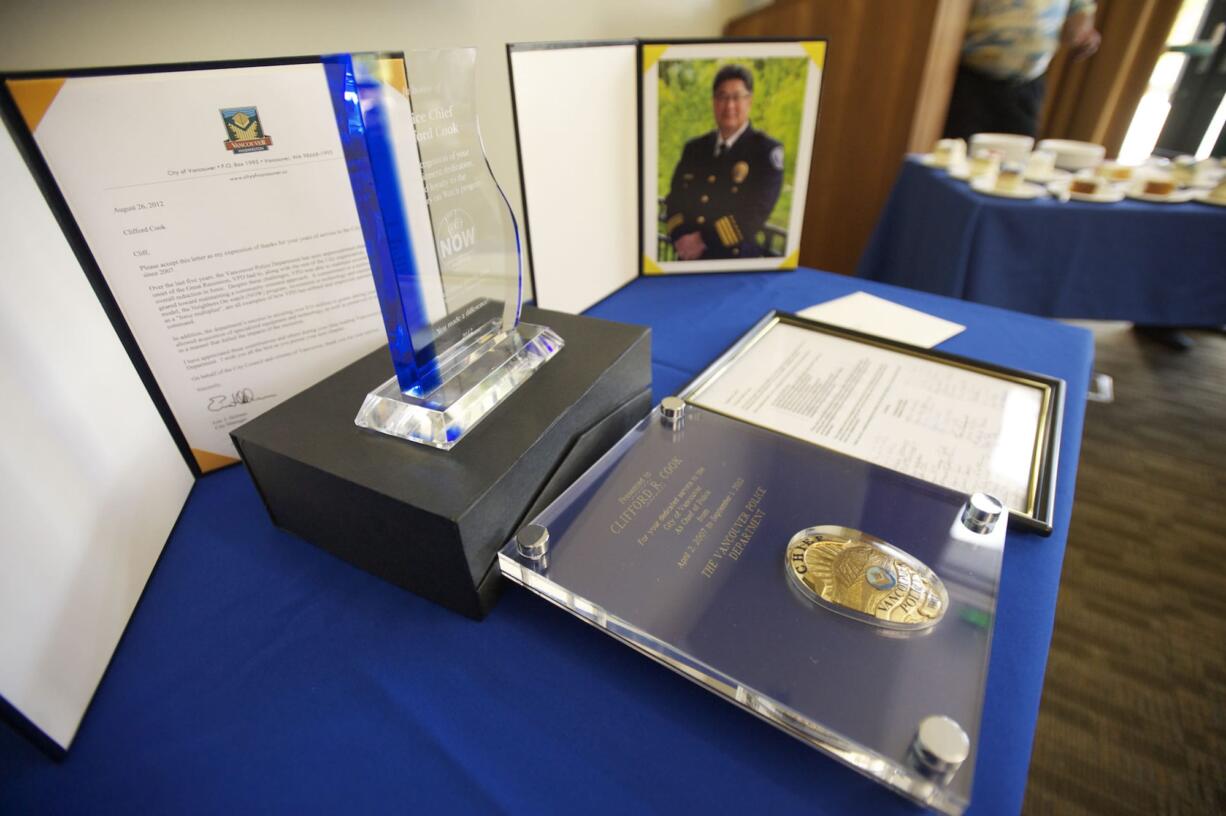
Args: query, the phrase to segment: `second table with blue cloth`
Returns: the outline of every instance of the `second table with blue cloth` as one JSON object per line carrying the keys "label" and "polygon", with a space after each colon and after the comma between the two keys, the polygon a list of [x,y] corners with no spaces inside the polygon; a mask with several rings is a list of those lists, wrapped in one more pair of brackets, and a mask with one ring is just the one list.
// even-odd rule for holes
{"label": "second table with blue cloth", "polygon": [[[0,812],[39,812],[398,811],[646,813],[715,812],[915,814],[915,805],[713,696],[524,590],[510,586],[484,623],[475,623],[376,578],[273,526],[245,469],[236,466],[198,480],[65,761],[56,763],[11,729],[0,726]],[[1067,539],[1093,346],[1088,332],[1038,318],[810,270],[797,272],[640,278],[589,310],[589,315],[651,326],[655,400],[676,392],[771,309],[794,311],[860,290],[960,323],[967,330],[940,345],[944,351],[1064,378],[1069,386],[1060,448],[1054,531],[1049,538],[1012,530],[1006,543],[970,813],[1017,813],[1021,808]]]}
{"label": "second table with blue cloth", "polygon": [[1131,321],[1139,324],[1214,326],[1226,323],[1226,208],[1195,202],[1175,204],[1126,200],[1105,204],[1049,199],[1017,200],[977,193],[967,184],[913,158],[905,162],[858,268],[858,277],[1048,317]]}

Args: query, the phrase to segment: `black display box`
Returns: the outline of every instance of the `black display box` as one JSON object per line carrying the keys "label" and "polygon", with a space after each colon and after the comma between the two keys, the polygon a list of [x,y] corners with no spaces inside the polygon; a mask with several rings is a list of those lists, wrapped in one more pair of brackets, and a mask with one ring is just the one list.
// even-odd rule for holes
{"label": "black display box", "polygon": [[501,583],[495,555],[524,520],[531,505],[551,500],[648,412],[651,404],[650,329],[545,310],[524,308],[522,321],[547,325],[564,338],[564,348],[448,452],[358,428],[353,420],[366,395],[393,374],[387,349],[379,349],[233,431],[231,435],[274,523],[363,569],[457,612],[479,620],[491,609]]}

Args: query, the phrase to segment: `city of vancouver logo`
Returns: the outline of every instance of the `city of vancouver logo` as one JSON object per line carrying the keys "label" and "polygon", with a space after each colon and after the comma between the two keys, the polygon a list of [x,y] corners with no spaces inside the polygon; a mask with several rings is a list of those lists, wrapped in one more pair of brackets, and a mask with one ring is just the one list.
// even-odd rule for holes
{"label": "city of vancouver logo", "polygon": [[267,150],[272,143],[272,138],[264,134],[256,106],[219,109],[221,114],[228,138],[224,143],[226,149],[236,154]]}

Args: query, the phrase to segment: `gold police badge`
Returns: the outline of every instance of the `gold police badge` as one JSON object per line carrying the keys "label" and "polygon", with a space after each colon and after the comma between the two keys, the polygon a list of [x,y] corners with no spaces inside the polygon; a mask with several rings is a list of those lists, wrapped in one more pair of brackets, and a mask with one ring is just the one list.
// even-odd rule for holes
{"label": "gold police badge", "polygon": [[743,161],[739,161],[734,164],[731,172],[733,182],[739,184],[745,180],[749,173],[749,166],[747,162]]}
{"label": "gold police badge", "polygon": [[881,540],[857,530],[838,526],[815,526],[798,532],[789,542],[786,552],[787,572],[804,597],[835,612],[881,627],[899,630],[924,630],[936,624],[948,608],[948,595],[939,577],[920,561]]}

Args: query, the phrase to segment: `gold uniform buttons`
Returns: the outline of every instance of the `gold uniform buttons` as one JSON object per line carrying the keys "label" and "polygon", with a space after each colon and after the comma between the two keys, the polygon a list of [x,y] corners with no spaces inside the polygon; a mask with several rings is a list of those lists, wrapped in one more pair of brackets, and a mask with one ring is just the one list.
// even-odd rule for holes
{"label": "gold uniform buttons", "polygon": [[738,191],[738,187],[734,185],[734,186],[731,187],[731,192],[733,193],[737,193]]}
{"label": "gold uniform buttons", "polygon": [[710,197],[706,195],[702,195],[700,198],[700,202],[704,204],[708,202]]}
{"label": "gold uniform buttons", "polygon": [[710,175],[707,179],[708,183],[714,183],[716,180],[716,176],[714,175]]}
{"label": "gold uniform buttons", "polygon": [[732,249],[732,254],[735,255],[739,256],[740,252],[740,251],[739,247],[736,247]]}
{"label": "gold uniform buttons", "polygon": [[699,225],[704,224],[706,220],[704,216],[698,216],[696,220],[696,221]]}

